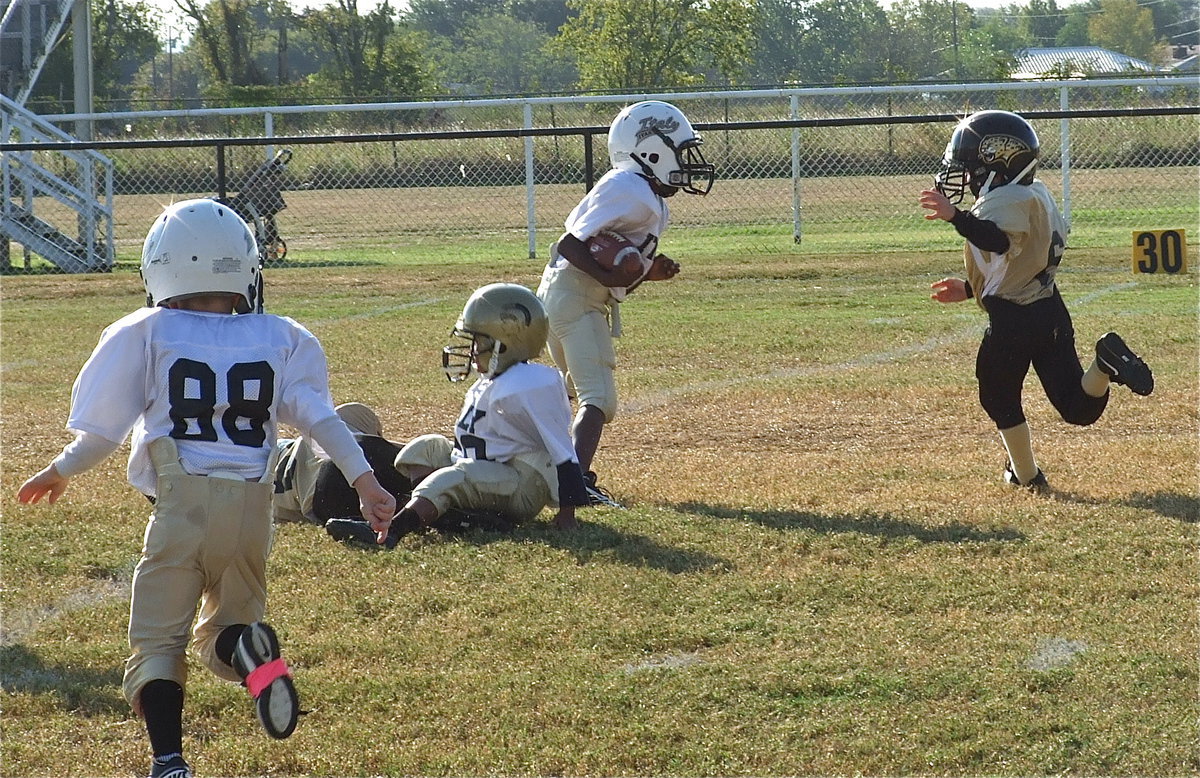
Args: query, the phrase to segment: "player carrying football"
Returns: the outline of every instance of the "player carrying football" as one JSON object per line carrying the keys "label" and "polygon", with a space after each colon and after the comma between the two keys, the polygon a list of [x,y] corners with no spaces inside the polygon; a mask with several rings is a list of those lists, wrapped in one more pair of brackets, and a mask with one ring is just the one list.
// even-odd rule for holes
{"label": "player carrying football", "polygon": [[[611,168],[585,196],[565,220],[565,234],[554,244],[537,293],[546,306],[550,322],[549,351],[573,390],[578,407],[572,427],[572,438],[593,504],[617,505],[597,484],[591,468],[605,425],[613,419],[618,408],[614,374],[616,359],[612,338],[620,336],[619,304],[644,281],[668,280],[678,275],[680,265],[657,249],[670,217],[665,199],[680,191],[705,196],[711,189],[715,171],[699,151],[702,143],[684,114],[677,107],[661,101],[643,101],[624,108],[614,119],[607,134]],[[606,230],[620,234],[640,248],[643,261],[632,273],[624,265],[607,271],[590,256],[586,241]]]}

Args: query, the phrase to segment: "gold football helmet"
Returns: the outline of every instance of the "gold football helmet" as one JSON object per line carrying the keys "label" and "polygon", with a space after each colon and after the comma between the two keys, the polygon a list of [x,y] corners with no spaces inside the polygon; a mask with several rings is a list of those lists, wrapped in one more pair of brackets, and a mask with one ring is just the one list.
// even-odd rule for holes
{"label": "gold football helmet", "polygon": [[452,338],[464,339],[466,343],[452,343],[443,348],[443,368],[451,381],[461,381],[468,377],[477,364],[486,364],[487,369],[481,373],[488,378],[494,378],[516,363],[536,358],[545,347],[548,331],[548,319],[543,305],[534,293],[524,286],[508,283],[496,283],[481,287],[470,296],[451,334]]}

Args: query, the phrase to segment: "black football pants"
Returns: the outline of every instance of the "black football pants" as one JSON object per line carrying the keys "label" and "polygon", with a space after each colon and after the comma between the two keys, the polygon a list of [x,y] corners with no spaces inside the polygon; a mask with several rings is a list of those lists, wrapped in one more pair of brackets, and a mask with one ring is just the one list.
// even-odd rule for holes
{"label": "black football pants", "polygon": [[976,366],[980,403],[987,414],[1001,430],[1017,426],[1026,420],[1022,405],[1022,387],[1031,364],[1050,402],[1067,423],[1085,426],[1094,423],[1105,411],[1109,394],[1094,398],[1083,391],[1081,381],[1084,371],[1075,348],[1074,331],[1070,315],[1057,289],[1052,296],[1023,306],[994,296],[982,300],[989,315],[989,324],[977,353]]}

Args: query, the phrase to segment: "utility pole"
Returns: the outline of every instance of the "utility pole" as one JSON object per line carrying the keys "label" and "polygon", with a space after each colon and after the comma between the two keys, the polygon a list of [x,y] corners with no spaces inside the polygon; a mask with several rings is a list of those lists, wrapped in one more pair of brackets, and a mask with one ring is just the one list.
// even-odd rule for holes
{"label": "utility pole", "polygon": [[[71,13],[73,48],[74,101],[74,110],[76,114],[92,114],[94,110],[92,42],[92,26],[89,0],[75,0]],[[76,121],[75,133],[78,138],[85,141],[94,139],[91,118]]]}
{"label": "utility pole", "polygon": [[961,81],[959,49],[958,22],[958,4],[957,0],[952,0],[952,39],[954,62],[954,77],[956,81]]}

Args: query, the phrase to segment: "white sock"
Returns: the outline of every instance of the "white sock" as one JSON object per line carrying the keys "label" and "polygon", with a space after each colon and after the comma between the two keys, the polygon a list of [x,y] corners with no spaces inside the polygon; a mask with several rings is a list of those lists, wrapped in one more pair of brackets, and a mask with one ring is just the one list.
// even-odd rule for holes
{"label": "white sock", "polygon": [[1026,422],[999,432],[1006,448],[1013,471],[1022,485],[1029,483],[1037,474],[1039,470],[1032,447],[1030,426]]}
{"label": "white sock", "polygon": [[1097,362],[1094,359],[1091,364],[1081,379],[1081,385],[1085,393],[1093,397],[1101,397],[1109,391],[1110,377],[1102,371]]}

